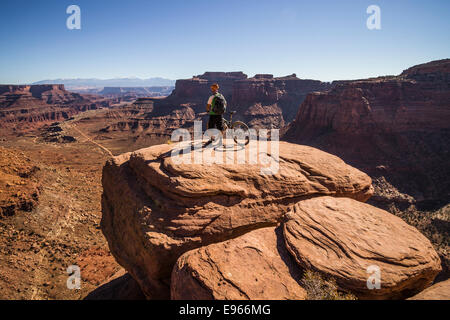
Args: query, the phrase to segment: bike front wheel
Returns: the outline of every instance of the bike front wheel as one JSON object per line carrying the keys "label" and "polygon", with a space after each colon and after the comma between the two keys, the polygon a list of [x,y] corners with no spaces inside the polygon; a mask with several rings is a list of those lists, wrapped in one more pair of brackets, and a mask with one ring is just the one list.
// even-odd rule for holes
{"label": "bike front wheel", "polygon": [[237,121],[232,124],[231,129],[233,129],[233,138],[236,143],[241,146],[243,146],[247,145],[250,141],[250,134],[248,126],[244,123],[240,121]]}

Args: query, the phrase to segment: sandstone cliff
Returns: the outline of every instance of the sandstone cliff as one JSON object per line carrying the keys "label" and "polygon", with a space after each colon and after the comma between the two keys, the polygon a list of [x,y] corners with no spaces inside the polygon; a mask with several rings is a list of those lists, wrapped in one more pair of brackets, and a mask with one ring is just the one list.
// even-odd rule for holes
{"label": "sandstone cliff", "polygon": [[449,203],[450,199],[448,191],[450,186],[450,58],[413,67],[404,71],[400,76],[384,77],[364,80],[335,82],[333,89],[326,92],[309,94],[299,109],[295,120],[287,128],[284,136],[285,140],[314,146],[335,154],[371,175],[381,185],[391,185],[398,189],[397,195],[392,194],[378,195],[385,199],[395,197],[406,202],[413,197],[416,201]]}
{"label": "sandstone cliff", "polygon": [[202,75],[197,75],[190,79],[177,80],[176,82],[175,89],[167,99],[167,102],[178,104],[191,103],[198,103],[204,106],[210,94],[210,86],[214,83],[219,83],[220,87],[220,92],[225,96],[227,100],[230,100],[233,92],[233,86],[235,81],[240,80],[247,79],[247,75],[241,72],[206,72]]}
{"label": "sandstone cliff", "polygon": [[306,80],[297,78],[295,74],[290,76],[275,78],[271,75],[261,74],[249,79],[236,81],[233,88],[233,93],[231,103],[231,107],[238,112],[238,117],[247,122],[250,126],[258,128],[280,128],[292,121],[295,117],[299,106],[303,101],[308,93],[325,90],[331,87],[331,84],[315,80]]}
{"label": "sandstone cliff", "polygon": [[89,97],[66,91],[63,85],[0,85],[0,129],[4,135],[12,132],[21,133],[37,128],[47,123],[67,119],[80,112],[84,111],[108,106],[108,103],[104,101],[100,102],[96,101]]}
{"label": "sandstone cliff", "polygon": [[0,104],[2,108],[9,107],[13,105],[17,107],[25,107],[30,104],[38,104],[42,105],[47,104],[60,104],[79,103],[88,102],[80,94],[72,93],[65,90],[64,85],[0,85]]}

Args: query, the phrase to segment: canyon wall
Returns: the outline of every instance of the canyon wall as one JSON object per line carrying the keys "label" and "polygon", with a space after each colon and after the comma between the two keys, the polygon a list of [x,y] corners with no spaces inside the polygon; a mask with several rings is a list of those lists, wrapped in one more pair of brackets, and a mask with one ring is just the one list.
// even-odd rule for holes
{"label": "canyon wall", "polygon": [[177,80],[175,89],[169,97],[156,103],[155,110],[164,113],[182,106],[189,106],[197,113],[205,112],[206,102],[210,94],[210,85],[217,82],[220,86],[219,91],[224,95],[228,103],[228,110],[237,110],[235,119],[242,120],[248,123],[250,127],[261,128],[280,128],[294,119],[297,109],[307,94],[314,91],[325,90],[331,87],[331,84],[313,80],[305,80],[297,78],[295,74],[288,76],[275,78],[269,74],[258,74],[251,78],[241,72],[206,72],[202,75],[195,76],[191,79]]}
{"label": "canyon wall", "polygon": [[111,112],[119,119],[115,124],[111,124],[101,129],[101,134],[112,134],[120,132],[132,136],[136,139],[153,136],[170,138],[172,131],[179,128],[193,129],[194,121],[202,121],[204,130],[206,130],[207,117],[205,108],[207,100],[211,94],[210,86],[214,83],[220,84],[220,91],[228,101],[228,111],[234,110],[238,111],[233,120],[244,120],[250,127],[259,128],[281,128],[288,122],[293,120],[300,104],[309,92],[328,89],[332,84],[313,80],[304,80],[297,78],[295,74],[289,76],[276,78],[269,74],[258,74],[251,78],[242,72],[206,72],[189,79],[177,80],[175,88],[167,98],[161,99],[142,98],[138,99],[132,104],[118,108]]}
{"label": "canyon wall", "polygon": [[310,93],[299,109],[295,120],[288,126],[284,135],[285,140],[315,146],[339,156],[351,164],[370,174],[374,179],[376,184],[378,178],[397,189],[395,195],[384,194],[387,198],[395,196],[407,202],[411,201],[448,203],[450,199],[450,125],[450,58],[413,67],[406,70],[398,76],[383,77],[363,80],[334,82],[332,91]]}
{"label": "canyon wall", "polygon": [[64,85],[51,84],[49,85],[0,85],[0,129],[2,129],[2,134],[15,133],[22,133],[39,127],[46,123],[68,119],[78,113],[84,111],[109,106],[108,101],[101,101],[89,96],[85,96],[65,90]]}
{"label": "canyon wall", "polygon": [[326,90],[330,88],[331,84],[315,80],[306,80],[297,78],[295,74],[288,76],[275,78],[269,74],[257,74],[254,78],[236,81],[233,87],[233,93],[231,103],[231,107],[238,111],[238,116],[253,127],[260,128],[280,128],[294,119],[299,106],[309,92]]}
{"label": "canyon wall", "polygon": [[105,97],[118,99],[118,101],[133,101],[140,98],[145,97],[165,97],[171,94],[174,88],[173,86],[159,86],[157,87],[104,87],[103,90],[99,90],[97,93]]}

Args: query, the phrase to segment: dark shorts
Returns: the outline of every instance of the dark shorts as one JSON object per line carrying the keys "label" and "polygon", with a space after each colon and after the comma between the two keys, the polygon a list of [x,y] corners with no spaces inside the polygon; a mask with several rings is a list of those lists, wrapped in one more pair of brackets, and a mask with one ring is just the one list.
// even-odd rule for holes
{"label": "dark shorts", "polygon": [[210,115],[209,118],[208,124],[208,128],[206,129],[210,129],[215,128],[222,132],[223,128],[223,120],[222,115]]}

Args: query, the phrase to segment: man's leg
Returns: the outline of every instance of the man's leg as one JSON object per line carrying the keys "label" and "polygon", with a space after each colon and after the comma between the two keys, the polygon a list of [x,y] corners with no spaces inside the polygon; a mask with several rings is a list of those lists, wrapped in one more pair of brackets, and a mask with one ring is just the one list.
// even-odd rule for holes
{"label": "man's leg", "polygon": [[207,130],[213,128],[214,128],[214,124],[213,120],[212,115],[209,115],[209,118],[207,124]]}
{"label": "man's leg", "polygon": [[223,117],[222,115],[217,115],[216,125],[217,129],[222,133],[223,136],[224,132]]}
{"label": "man's leg", "polygon": [[222,136],[219,137],[219,140],[222,141],[223,136],[224,132],[223,119],[222,115],[214,115],[214,120],[215,128],[219,130]]}
{"label": "man's leg", "polygon": [[[207,125],[207,130],[210,129],[215,128],[215,124],[214,117],[213,115],[209,115],[209,119]],[[213,137],[209,137],[211,138],[202,146],[205,147],[212,143],[213,141]]]}

